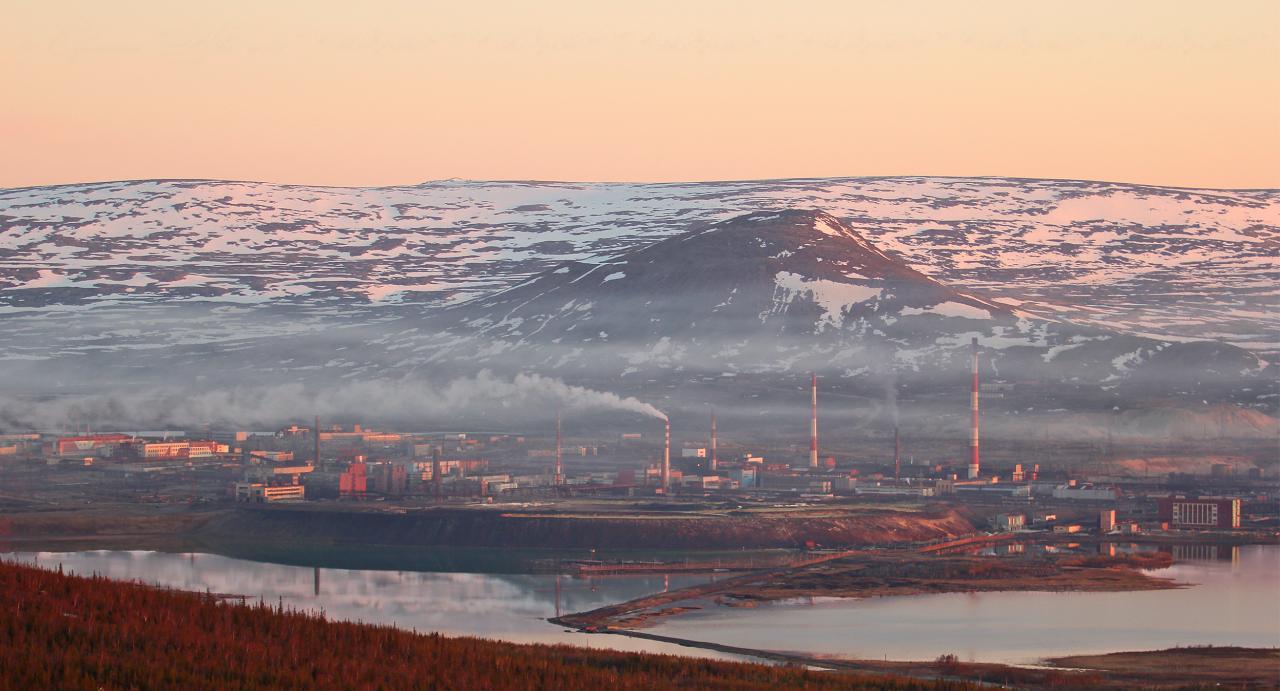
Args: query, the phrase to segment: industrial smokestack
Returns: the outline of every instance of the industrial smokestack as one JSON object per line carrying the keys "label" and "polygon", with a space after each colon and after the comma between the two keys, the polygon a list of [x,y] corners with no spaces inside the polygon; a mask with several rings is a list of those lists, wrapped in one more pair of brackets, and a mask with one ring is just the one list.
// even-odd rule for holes
{"label": "industrial smokestack", "polygon": [[670,425],[669,420],[664,420],[665,437],[661,481],[664,492],[669,491],[670,485]]}
{"label": "industrial smokestack", "polygon": [[811,439],[810,458],[809,465],[811,469],[816,469],[819,467],[818,456],[818,426],[817,403],[817,390],[816,373],[812,373],[812,406],[811,429]]}
{"label": "industrial smokestack", "polygon": [[434,445],[432,452],[432,474],[435,498],[439,501],[442,497],[442,473],[440,457],[441,454],[439,445]]}
{"label": "industrial smokestack", "polygon": [[554,484],[558,487],[563,484],[562,446],[561,423],[561,412],[557,409],[556,430],[555,466],[554,475]]}
{"label": "industrial smokestack", "polygon": [[895,482],[900,482],[900,445],[899,428],[895,424],[894,433],[894,455],[895,477]]}
{"label": "industrial smokestack", "polygon": [[321,469],[321,450],[320,433],[319,418],[317,414],[314,419],[314,466],[317,470]]}
{"label": "industrial smokestack", "polygon": [[971,431],[971,456],[968,471],[968,479],[977,479],[980,475],[979,419],[979,359],[978,340],[975,336],[972,340],[972,368],[971,409],[972,418]]}
{"label": "industrial smokestack", "polygon": [[710,471],[716,471],[718,462],[717,451],[717,432],[716,417],[713,412],[711,419],[711,443],[709,467]]}

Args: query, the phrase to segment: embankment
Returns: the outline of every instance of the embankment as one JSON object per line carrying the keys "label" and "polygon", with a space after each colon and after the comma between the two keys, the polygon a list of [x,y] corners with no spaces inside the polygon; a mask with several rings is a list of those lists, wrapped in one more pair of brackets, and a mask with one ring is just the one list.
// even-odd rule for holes
{"label": "embankment", "polygon": [[400,513],[303,507],[244,507],[224,512],[200,526],[201,535],[293,540],[373,543],[395,545],[499,547],[541,547],[599,549],[725,549],[804,548],[808,542],[824,547],[852,547],[941,540],[973,532],[975,526],[959,512],[944,508],[922,513],[887,511],[839,511],[816,514],[791,513],[697,514],[641,514],[564,515],[472,509],[430,509]]}

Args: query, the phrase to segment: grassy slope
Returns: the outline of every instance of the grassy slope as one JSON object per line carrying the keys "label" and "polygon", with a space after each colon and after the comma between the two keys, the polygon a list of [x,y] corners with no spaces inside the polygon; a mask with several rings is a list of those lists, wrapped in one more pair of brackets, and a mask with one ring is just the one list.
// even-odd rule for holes
{"label": "grassy slope", "polygon": [[911,689],[966,688],[961,685],[878,676],[835,674],[788,668],[657,655],[610,652],[562,646],[518,645],[475,639],[416,634],[391,628],[326,621],[320,616],[274,609],[268,605],[246,606],[224,603],[206,595],[162,590],[96,578],[73,577],[24,566],[0,562],[0,688],[411,688],[761,688],[882,688]]}

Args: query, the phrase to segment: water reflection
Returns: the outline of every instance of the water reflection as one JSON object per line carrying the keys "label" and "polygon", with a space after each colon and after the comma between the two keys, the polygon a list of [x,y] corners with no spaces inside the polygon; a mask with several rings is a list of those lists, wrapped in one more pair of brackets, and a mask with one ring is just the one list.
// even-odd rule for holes
{"label": "water reflection", "polygon": [[1052,543],[1007,541],[963,549],[948,550],[950,554],[969,554],[983,556],[1005,556],[1077,553],[1082,555],[1093,554],[1112,556],[1124,554],[1163,551],[1171,554],[1174,562],[1219,560],[1238,563],[1241,547],[1237,545],[1191,544],[1162,545],[1146,543],[1119,542],[1081,543],[1076,542]]}
{"label": "water reflection", "polygon": [[568,632],[545,621],[561,612],[578,612],[632,599],[667,588],[680,588],[708,581],[706,575],[633,575],[584,578],[530,575],[351,570],[269,564],[209,554],[179,554],[145,551],[90,551],[66,553],[20,552],[6,557],[82,575],[97,574],[120,580],[135,580],[183,590],[245,596],[249,600],[326,613],[329,618],[392,625],[423,632],[434,631],[451,635],[471,635],[517,642],[570,643],[577,645],[719,657],[730,657],[671,645],[626,638]]}
{"label": "water reflection", "polygon": [[1209,551],[1191,550],[1172,566],[1152,573],[1194,585],[1183,589],[1116,593],[990,592],[822,601],[812,608],[796,601],[754,609],[709,608],[664,621],[653,629],[655,633],[753,648],[797,650],[854,657],[927,660],[949,652],[967,660],[1031,664],[1047,656],[1155,649],[1202,644],[1280,647],[1280,546],[1246,546]]}

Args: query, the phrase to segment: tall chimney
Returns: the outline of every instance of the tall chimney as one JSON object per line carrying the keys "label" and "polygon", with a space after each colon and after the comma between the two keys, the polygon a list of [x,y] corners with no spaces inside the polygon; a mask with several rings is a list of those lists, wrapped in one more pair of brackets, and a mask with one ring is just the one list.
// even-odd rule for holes
{"label": "tall chimney", "polygon": [[317,414],[314,419],[314,466],[318,471],[321,467],[321,450],[320,433],[319,418]]}
{"label": "tall chimney", "polygon": [[434,445],[432,451],[432,473],[435,497],[439,501],[442,497],[442,470],[440,458],[441,453],[439,445]]}
{"label": "tall chimney", "polygon": [[664,492],[669,490],[670,486],[670,426],[669,419],[664,419],[665,439],[661,481]]}
{"label": "tall chimney", "polygon": [[968,471],[968,479],[977,479],[980,475],[979,419],[979,359],[978,340],[975,336],[972,340],[972,368],[971,409],[972,418],[971,431],[971,456]]}
{"label": "tall chimney", "polygon": [[812,406],[811,429],[811,439],[810,458],[809,465],[811,469],[816,469],[819,467],[818,456],[818,427],[817,404],[817,390],[816,373],[812,373]]}
{"label": "tall chimney", "polygon": [[718,463],[717,452],[717,432],[716,417],[713,412],[711,419],[711,443],[709,467],[710,471],[716,471]]}
{"label": "tall chimney", "polygon": [[894,455],[895,477],[895,482],[900,482],[900,444],[899,429],[897,425],[895,425],[894,434]]}
{"label": "tall chimney", "polygon": [[557,410],[556,429],[555,466],[554,477],[554,484],[558,487],[563,484],[562,446],[561,423],[561,413],[559,409]]}

